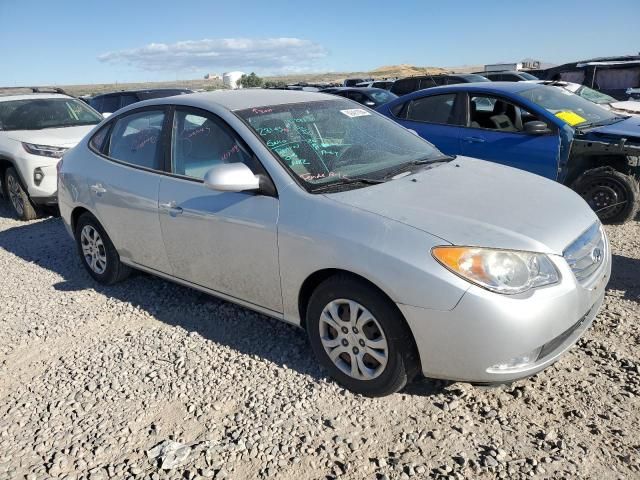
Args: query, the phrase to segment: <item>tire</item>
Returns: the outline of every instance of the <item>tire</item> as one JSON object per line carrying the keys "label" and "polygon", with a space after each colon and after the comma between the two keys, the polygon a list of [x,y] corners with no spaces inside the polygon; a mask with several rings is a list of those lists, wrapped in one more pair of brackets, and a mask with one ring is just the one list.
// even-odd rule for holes
{"label": "tire", "polygon": [[84,213],[79,217],[75,230],[75,237],[78,250],[82,263],[92,277],[98,282],[105,285],[111,285],[123,280],[131,274],[131,268],[121,263],[119,255],[117,251],[106,232],[94,216],[88,213]]}
{"label": "tire", "polygon": [[[339,383],[353,392],[373,397],[389,395],[402,389],[417,373],[418,357],[412,335],[401,314],[393,303],[375,288],[356,278],[348,275],[336,275],[322,282],[315,290],[309,300],[306,318],[307,333],[313,350],[319,361]],[[338,329],[331,327],[331,311],[340,318],[334,324]],[[355,322],[350,321],[352,305],[357,313]],[[352,368],[354,358],[357,366],[355,374]],[[369,348],[373,345],[386,348]],[[369,355],[372,350],[377,357]],[[334,355],[335,361],[329,355]]]}
{"label": "tire", "polygon": [[25,221],[33,220],[38,218],[38,213],[35,207],[31,201],[28,194],[22,185],[22,183],[16,171],[13,167],[10,167],[6,170],[5,177],[6,195],[18,219]]}
{"label": "tire", "polygon": [[572,189],[581,195],[598,215],[602,223],[615,224],[621,224],[635,218],[640,204],[640,188],[636,179],[613,169],[608,166],[587,171],[578,178],[572,185]]}

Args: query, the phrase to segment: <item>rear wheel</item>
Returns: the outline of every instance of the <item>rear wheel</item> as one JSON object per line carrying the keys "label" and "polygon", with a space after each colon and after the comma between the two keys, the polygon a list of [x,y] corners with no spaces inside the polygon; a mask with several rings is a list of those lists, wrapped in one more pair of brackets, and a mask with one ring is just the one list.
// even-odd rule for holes
{"label": "rear wheel", "polygon": [[307,313],[307,330],[311,345],[317,358],[337,381],[354,392],[370,396],[383,396],[399,391],[415,375],[417,363],[413,338],[400,313],[392,303],[378,291],[366,283],[347,275],[337,275],[326,280],[318,286],[310,298]]}
{"label": "rear wheel", "polygon": [[5,179],[6,193],[13,209],[19,219],[25,221],[37,219],[38,215],[35,207],[32,203],[27,192],[23,187],[15,169],[11,167],[6,170]]}
{"label": "rear wheel", "polygon": [[108,285],[116,283],[124,279],[130,274],[131,268],[121,263],[119,255],[107,234],[94,216],[88,213],[84,213],[79,218],[76,226],[75,233],[77,247],[83,263],[88,272],[94,279],[100,283]]}
{"label": "rear wheel", "polygon": [[640,189],[636,180],[632,177],[610,168],[603,168],[585,172],[573,183],[572,188],[581,195],[598,215],[603,223],[624,223],[634,218],[640,205]]}

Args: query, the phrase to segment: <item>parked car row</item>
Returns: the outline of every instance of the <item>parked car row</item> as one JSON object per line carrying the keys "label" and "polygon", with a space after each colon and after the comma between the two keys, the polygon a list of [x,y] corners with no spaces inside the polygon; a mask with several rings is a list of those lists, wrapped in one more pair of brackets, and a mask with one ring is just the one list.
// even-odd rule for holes
{"label": "parked car row", "polygon": [[[329,93],[255,89],[176,95],[127,105],[106,118],[81,101],[59,93],[31,93],[24,98],[0,97],[0,135],[3,175],[11,204],[22,219],[34,218],[38,186],[51,186],[57,168],[57,202],[65,225],[89,274],[100,283],[111,284],[125,279],[132,269],[139,269],[228,300],[304,328],[318,360],[343,386],[370,396],[396,392],[417,375],[483,383],[505,382],[533,374],[557,360],[586,331],[601,307],[611,268],[611,251],[600,221],[625,221],[633,216],[638,206],[638,125],[557,86],[483,81],[428,88],[400,97],[380,88],[342,88]],[[366,104],[384,93],[385,99],[375,112]],[[352,95],[370,93],[366,100]]]}
{"label": "parked car row", "polygon": [[640,174],[640,126],[637,118],[607,110],[579,96],[562,89],[530,82],[481,82],[426,89],[394,100],[378,108],[380,112],[428,140],[445,153],[451,155],[463,155],[488,160],[522,169],[562,183],[579,192],[604,222],[622,223],[636,217],[640,200],[638,181]]}

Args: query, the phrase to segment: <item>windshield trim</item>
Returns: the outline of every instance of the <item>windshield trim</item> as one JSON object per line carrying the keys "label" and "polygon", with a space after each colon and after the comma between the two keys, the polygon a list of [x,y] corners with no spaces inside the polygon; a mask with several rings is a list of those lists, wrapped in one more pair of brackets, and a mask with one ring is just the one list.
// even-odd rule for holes
{"label": "windshield trim", "polygon": [[[266,142],[253,128],[248,121],[239,114],[239,112],[256,108],[264,108],[288,105],[286,106],[304,105],[315,102],[304,101],[292,103],[256,106],[233,110],[229,110],[247,129],[249,133],[252,137],[256,138],[269,154],[296,184],[302,188],[308,193],[314,195],[323,194],[326,192],[314,192],[314,186],[325,185],[330,185],[336,182],[330,182],[317,184],[306,181],[295,173],[285,165],[284,161],[269,148]],[[359,103],[344,97],[339,97],[340,100],[345,100],[352,103],[377,115],[384,120],[389,122],[396,127],[403,127],[392,119],[373,110]],[[446,155],[429,142],[418,135],[419,139],[435,150],[439,154],[434,158],[439,158]],[[382,171],[391,169],[391,166],[387,169],[382,169],[367,173],[367,177],[371,177],[371,173],[377,174]],[[318,100],[318,103],[329,101],[340,101],[337,99],[332,99],[328,100]],[[355,188],[361,188],[375,186],[367,184],[359,184],[362,186]],[[336,175],[336,179],[345,178],[350,178],[347,176]],[[410,164],[412,162],[406,162],[402,165]],[[397,164],[395,168],[400,167]]]}

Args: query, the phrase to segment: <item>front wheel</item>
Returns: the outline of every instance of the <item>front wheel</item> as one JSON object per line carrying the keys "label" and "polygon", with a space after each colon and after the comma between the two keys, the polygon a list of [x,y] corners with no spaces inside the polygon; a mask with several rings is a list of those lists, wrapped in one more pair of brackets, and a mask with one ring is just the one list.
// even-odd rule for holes
{"label": "front wheel", "polygon": [[38,215],[35,207],[32,203],[27,192],[23,187],[18,175],[14,168],[11,167],[6,170],[5,179],[5,184],[8,197],[15,213],[20,220],[27,221],[36,219]]}
{"label": "front wheel", "polygon": [[584,173],[573,183],[572,188],[584,198],[590,206],[597,214],[603,223],[621,224],[633,219],[637,213],[640,205],[640,190],[637,181],[632,177],[610,168],[599,168]]}
{"label": "front wheel", "polygon": [[354,392],[369,396],[384,396],[401,390],[415,375],[417,360],[413,338],[400,313],[392,302],[375,289],[364,282],[346,275],[337,275],[326,280],[318,286],[310,298],[307,310],[307,330],[311,345],[318,360],[338,382]]}

